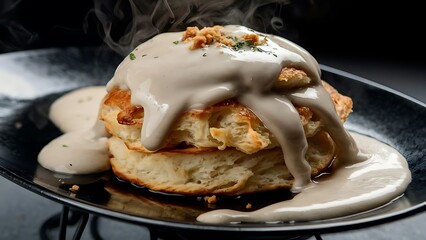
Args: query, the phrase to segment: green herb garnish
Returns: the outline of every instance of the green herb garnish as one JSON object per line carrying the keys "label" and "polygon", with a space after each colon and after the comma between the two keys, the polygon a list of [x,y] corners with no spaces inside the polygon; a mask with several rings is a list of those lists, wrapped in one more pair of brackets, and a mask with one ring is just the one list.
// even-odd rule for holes
{"label": "green herb garnish", "polygon": [[63,144],[62,147],[68,147],[68,145]]}
{"label": "green herb garnish", "polygon": [[136,57],[134,53],[130,53],[129,56],[130,60],[135,60],[136,58]]}
{"label": "green herb garnish", "polygon": [[173,42],[175,45],[179,44],[179,40],[177,40]]}
{"label": "green herb garnish", "polygon": [[246,42],[245,41],[241,41],[239,42],[235,42],[235,46],[234,44],[233,48],[236,52],[237,51],[238,51],[246,45]]}
{"label": "green herb garnish", "polygon": [[201,56],[206,57],[207,55],[207,53],[205,53]]}
{"label": "green herb garnish", "polygon": [[234,46],[232,46],[232,49],[237,52],[242,53],[242,49],[245,48],[249,48],[251,51],[256,52],[262,52],[273,55],[273,56],[277,57],[278,56],[274,53],[270,51],[266,51],[263,49],[254,44],[253,41],[249,40],[243,40],[239,41],[237,37],[233,37],[232,39],[234,42]]}
{"label": "green herb garnish", "polygon": [[234,42],[233,50],[238,51],[245,47],[248,47],[253,50],[254,49],[258,47],[251,41],[247,40],[239,41],[237,37],[233,36],[235,37],[232,38]]}

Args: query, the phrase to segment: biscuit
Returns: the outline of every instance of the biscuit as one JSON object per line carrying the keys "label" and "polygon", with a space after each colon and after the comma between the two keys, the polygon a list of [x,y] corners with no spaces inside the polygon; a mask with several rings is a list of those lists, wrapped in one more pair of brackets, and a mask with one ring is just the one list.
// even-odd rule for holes
{"label": "biscuit", "polygon": [[[291,189],[293,178],[283,161],[283,156],[281,148],[265,149],[252,154],[246,154],[233,148],[228,149],[190,153],[191,152],[166,152],[146,153],[128,149],[122,139],[113,136],[109,141],[109,147],[112,155],[111,162],[112,169],[116,176],[137,185],[144,186],[156,191],[189,195],[209,195],[213,194],[234,196],[242,194],[255,193],[279,189]],[[308,139],[308,149],[305,157],[312,169],[312,177],[316,176],[330,165],[334,155],[335,146],[331,139],[326,132],[321,131]]]}
{"label": "biscuit", "polygon": [[[131,105],[131,91],[115,88],[108,93],[101,107],[100,118],[105,122],[106,130],[113,136],[109,139],[110,159],[113,172],[120,178],[137,185],[145,186],[156,191],[189,195],[236,195],[261,192],[278,189],[290,189],[294,180],[284,162],[282,150],[274,136],[254,113],[234,99],[229,99],[202,110],[192,110],[185,112],[178,119],[170,131],[164,147],[158,151],[150,152],[141,145],[141,129],[143,122],[144,112],[142,107]],[[324,129],[320,120],[308,107],[296,106],[309,145],[305,156],[312,169],[311,176],[315,177],[329,166],[334,158],[336,145]],[[308,86],[311,80],[302,70],[285,67],[273,87],[279,91]],[[323,86],[330,94],[340,120],[344,122],[352,110],[352,99],[342,95],[327,83],[323,81]]]}

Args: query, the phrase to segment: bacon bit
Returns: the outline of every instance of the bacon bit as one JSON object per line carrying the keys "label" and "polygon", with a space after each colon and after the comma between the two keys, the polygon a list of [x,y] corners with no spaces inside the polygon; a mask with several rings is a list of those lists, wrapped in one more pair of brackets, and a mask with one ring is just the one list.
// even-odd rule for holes
{"label": "bacon bit", "polygon": [[70,188],[68,189],[73,192],[77,192],[78,191],[80,187],[78,185],[74,185]]}
{"label": "bacon bit", "polygon": [[246,41],[250,41],[250,42],[255,45],[259,45],[262,43],[259,41],[259,37],[258,35],[253,33],[254,34],[246,34],[241,37]]}
{"label": "bacon bit", "polygon": [[225,37],[225,33],[223,30],[223,26],[214,26],[212,27],[206,27],[200,30],[196,27],[187,27],[187,28],[182,37],[182,41],[186,41],[187,42],[192,41],[192,46],[191,44],[189,48],[192,50],[203,48],[207,45],[211,45],[217,43],[229,46],[233,46],[234,42],[231,38]]}
{"label": "bacon bit", "polygon": [[182,40],[186,40],[186,39],[195,37],[199,31],[199,28],[195,26],[196,27],[187,27],[187,28],[183,35]]}
{"label": "bacon bit", "polygon": [[246,209],[251,209],[252,208],[252,204],[248,203],[247,202]]}
{"label": "bacon bit", "polygon": [[193,42],[193,43],[190,47],[191,51],[192,50],[200,48],[204,48],[206,46],[207,42],[207,38],[204,36],[199,36],[199,35],[192,38]]}
{"label": "bacon bit", "polygon": [[217,199],[218,200],[216,196],[217,195],[212,195],[214,196],[206,196],[204,197],[204,201],[208,203],[209,204],[213,204],[217,203]]}

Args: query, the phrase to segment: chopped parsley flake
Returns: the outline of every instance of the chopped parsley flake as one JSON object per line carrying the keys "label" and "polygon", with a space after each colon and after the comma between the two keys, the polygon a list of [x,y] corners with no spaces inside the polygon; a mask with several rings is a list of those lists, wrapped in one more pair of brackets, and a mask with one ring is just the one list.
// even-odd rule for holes
{"label": "chopped parsley flake", "polygon": [[177,40],[173,42],[175,45],[179,44],[179,40]]}
{"label": "chopped parsley flake", "polygon": [[256,50],[261,49],[254,45],[252,41],[242,40],[244,41],[239,41],[237,37],[234,36],[233,39],[234,43],[233,50],[238,51],[245,47],[246,46],[250,48],[252,50]]}
{"label": "chopped parsley flake", "polygon": [[207,53],[205,53],[201,56],[206,57],[207,55]]}
{"label": "chopped parsley flake", "polygon": [[234,46],[232,46],[232,49],[237,52],[242,53],[242,49],[245,48],[249,48],[251,51],[256,52],[263,52],[274,56],[276,57],[278,56],[274,53],[270,51],[266,51],[263,49],[254,44],[251,40],[243,40],[239,41],[237,37],[234,36],[232,39],[234,42]]}
{"label": "chopped parsley flake", "polygon": [[63,144],[62,147],[68,147],[68,145]]}
{"label": "chopped parsley flake", "polygon": [[247,43],[242,41],[240,42],[236,42],[234,46],[233,47],[234,50],[237,51],[244,47],[246,44]]}
{"label": "chopped parsley flake", "polygon": [[130,60],[135,60],[136,58],[136,57],[134,53],[130,53],[129,56]]}

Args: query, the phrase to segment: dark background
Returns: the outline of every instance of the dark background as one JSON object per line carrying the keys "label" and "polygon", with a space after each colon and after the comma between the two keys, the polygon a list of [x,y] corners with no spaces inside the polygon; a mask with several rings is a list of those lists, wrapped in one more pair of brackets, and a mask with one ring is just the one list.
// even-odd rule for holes
{"label": "dark background", "polygon": [[[424,62],[425,46],[426,39],[423,32],[425,28],[426,18],[420,6],[421,1],[377,1],[355,0],[327,0],[321,1],[309,0],[298,0],[281,6],[279,13],[284,21],[286,28],[281,34],[305,48],[313,54],[344,55],[349,55],[360,58],[369,57],[391,59],[395,61]],[[99,45],[103,43],[97,28],[98,23],[94,13],[89,11],[94,7],[93,2],[88,0],[64,0],[60,1],[48,0],[24,0],[20,1],[8,0],[3,0],[0,4],[0,53],[5,52],[39,48],[68,46]],[[269,4],[274,9],[280,4]],[[112,5],[114,1],[106,1]]]}

